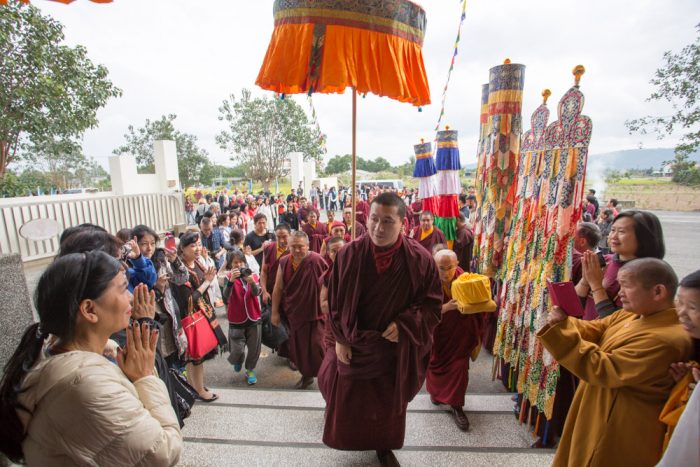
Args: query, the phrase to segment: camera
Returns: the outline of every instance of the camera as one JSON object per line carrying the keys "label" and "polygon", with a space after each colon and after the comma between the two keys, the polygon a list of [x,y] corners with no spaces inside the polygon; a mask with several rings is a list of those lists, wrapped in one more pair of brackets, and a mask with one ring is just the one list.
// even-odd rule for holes
{"label": "camera", "polygon": [[240,274],[240,278],[244,279],[251,275],[252,275],[252,270],[249,268],[245,267],[239,269]]}

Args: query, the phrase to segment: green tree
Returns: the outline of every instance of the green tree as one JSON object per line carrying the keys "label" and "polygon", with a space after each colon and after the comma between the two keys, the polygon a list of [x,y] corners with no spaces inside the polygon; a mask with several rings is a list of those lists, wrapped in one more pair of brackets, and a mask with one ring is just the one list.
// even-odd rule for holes
{"label": "green tree", "polygon": [[25,149],[23,157],[24,165],[28,168],[44,172],[50,181],[50,185],[56,188],[63,189],[76,185],[83,185],[83,181],[79,174],[84,173],[89,169],[90,163],[83,153],[81,145],[76,141],[69,139],[61,139],[45,138],[28,145]]}
{"label": "green tree", "polygon": [[36,7],[13,1],[0,8],[0,177],[4,176],[8,165],[18,160],[25,146],[49,139],[71,139],[79,137],[85,130],[97,126],[96,112],[112,97],[120,96],[122,92],[107,79],[108,71],[104,66],[93,64],[87,56],[87,51],[83,46],[70,47],[62,44],[64,39],[63,26],[53,19],[43,16]]}
{"label": "green tree", "polygon": [[302,108],[291,99],[279,99],[267,97],[253,98],[249,89],[243,89],[239,99],[232,94],[219,109],[219,120],[225,123],[226,129],[217,135],[216,140],[220,147],[232,154],[232,160],[246,167],[247,176],[262,183],[265,190],[269,189],[276,177],[282,177],[286,175],[285,163],[290,152],[302,152],[305,160],[320,160],[323,153],[320,133],[310,122]]}
{"label": "green tree", "polygon": [[193,135],[181,132],[175,129],[173,122],[177,117],[175,114],[163,115],[159,120],[152,121],[147,119],[144,125],[138,129],[129,124],[128,131],[124,136],[126,143],[113,151],[115,155],[130,154],[134,155],[140,170],[153,172],[154,163],[153,142],[159,140],[172,140],[176,142],[176,147],[180,181],[183,187],[193,186],[199,183],[210,162],[207,151],[197,146],[197,138]]}
{"label": "green tree", "polygon": [[328,162],[324,170],[326,174],[330,175],[343,173],[351,170],[352,159],[352,155],[347,154],[345,155],[337,155],[331,158]]}
{"label": "green tree", "polygon": [[[674,178],[691,180],[696,178],[693,173],[698,171],[695,163],[689,157],[700,148],[700,36],[693,43],[683,48],[679,53],[665,52],[663,57],[664,65],[658,69],[650,83],[656,88],[647,101],[666,101],[672,105],[673,113],[665,116],[649,116],[625,122],[631,133],[637,132],[644,134],[650,132],[656,133],[659,139],[679,131],[683,132],[680,143],[675,147],[675,158],[672,162],[674,166]],[[700,33],[700,24],[695,27]]]}
{"label": "green tree", "polygon": [[240,165],[233,167],[228,167],[217,164],[210,164],[207,168],[202,171],[200,180],[203,185],[211,185],[214,179],[219,177],[228,178],[246,178],[245,168]]}

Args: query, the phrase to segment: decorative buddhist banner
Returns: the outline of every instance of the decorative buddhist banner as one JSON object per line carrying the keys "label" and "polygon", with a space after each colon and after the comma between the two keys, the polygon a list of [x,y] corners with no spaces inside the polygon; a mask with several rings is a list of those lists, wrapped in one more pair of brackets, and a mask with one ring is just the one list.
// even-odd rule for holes
{"label": "decorative buddhist banner", "polygon": [[422,202],[422,211],[430,211],[435,217],[439,208],[439,201],[436,178],[437,170],[433,156],[431,142],[426,143],[422,139],[420,144],[414,145],[414,149],[416,160],[413,176],[419,179],[418,197]]}
{"label": "decorative buddhist banner", "polygon": [[458,146],[458,132],[448,128],[444,131],[438,131],[437,136],[437,145],[436,164],[437,172],[437,189],[439,201],[435,218],[435,224],[444,234],[450,249],[456,239],[456,220],[459,213],[459,204],[458,197],[461,190],[460,175],[461,169],[460,156]]}
{"label": "decorative buddhist banner", "polygon": [[477,271],[492,278],[498,277],[502,261],[505,237],[509,230],[515,193],[515,178],[518,164],[522,126],[521,110],[525,65],[512,64],[507,59],[505,64],[491,68],[490,74],[487,107],[488,117],[484,130],[484,137],[480,150],[477,169],[477,193],[478,209],[477,226],[475,232],[475,254]]}
{"label": "decorative buddhist banner", "polygon": [[573,243],[577,222],[581,218],[585,179],[585,171],[592,128],[591,118],[581,115],[585,99],[579,88],[580,77],[585,71],[581,65],[574,69],[575,84],[561,99],[558,106],[558,120],[546,127],[549,112],[545,102],[534,113],[531,122],[532,128],[524,135],[511,237],[503,269],[505,273],[494,353],[518,372],[514,388],[549,418],[552,412],[559,369],[557,363],[535,338],[536,333],[546,322],[547,311],[550,305],[546,290],[546,280],[558,282],[570,280]]}

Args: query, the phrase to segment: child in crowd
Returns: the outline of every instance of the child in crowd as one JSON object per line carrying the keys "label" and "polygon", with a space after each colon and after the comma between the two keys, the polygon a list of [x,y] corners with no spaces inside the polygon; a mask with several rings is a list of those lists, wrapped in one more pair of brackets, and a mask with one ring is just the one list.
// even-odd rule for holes
{"label": "child in crowd", "polygon": [[[261,310],[259,297],[262,292],[257,274],[253,274],[249,267],[243,252],[239,250],[234,250],[227,253],[225,268],[227,272],[224,279],[224,295],[228,297],[227,314],[229,325],[229,337],[230,353],[228,360],[236,373],[240,372],[245,361],[247,384],[252,385],[257,382],[255,370],[261,349]],[[248,350],[247,357],[245,353],[246,346]]]}

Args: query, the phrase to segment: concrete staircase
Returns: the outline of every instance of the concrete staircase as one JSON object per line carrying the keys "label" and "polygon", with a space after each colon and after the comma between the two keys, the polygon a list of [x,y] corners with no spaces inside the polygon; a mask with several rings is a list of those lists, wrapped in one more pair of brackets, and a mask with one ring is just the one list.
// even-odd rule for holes
{"label": "concrete staircase", "polygon": [[[346,452],[329,449],[321,442],[325,404],[319,392],[290,390],[210,388],[219,395],[219,400],[211,404],[197,403],[183,431],[186,443],[181,465],[194,466],[219,465],[379,465],[373,452]],[[509,394],[468,394],[465,408],[471,423],[470,431],[466,433],[459,431],[446,411],[431,404],[427,394],[419,394],[409,406],[408,412],[405,447],[395,453],[402,465],[428,466],[449,465],[492,466],[550,466],[553,455],[552,451],[531,449],[532,435],[517,423],[512,413],[513,403]]]}
{"label": "concrete staircase", "polygon": [[[224,355],[205,363],[205,383],[220,397],[215,403],[196,403],[183,431],[185,447],[180,466],[272,465],[297,466],[354,466],[379,465],[374,452],[335,451],[322,443],[325,403],[315,383],[307,390],[292,390],[300,374],[288,368],[287,362],[264,346],[257,367],[258,383],[252,387],[247,386],[243,372],[235,374]],[[471,425],[468,433],[458,430],[446,408],[433,406],[424,388],[409,405],[404,449],[396,452],[397,459],[405,466],[547,466],[551,464],[554,451],[529,448],[536,438],[519,424],[513,414],[514,402],[501,383],[491,381],[492,356],[483,351],[477,361],[472,363],[465,409]],[[217,309],[222,327],[227,328],[224,309]]]}

